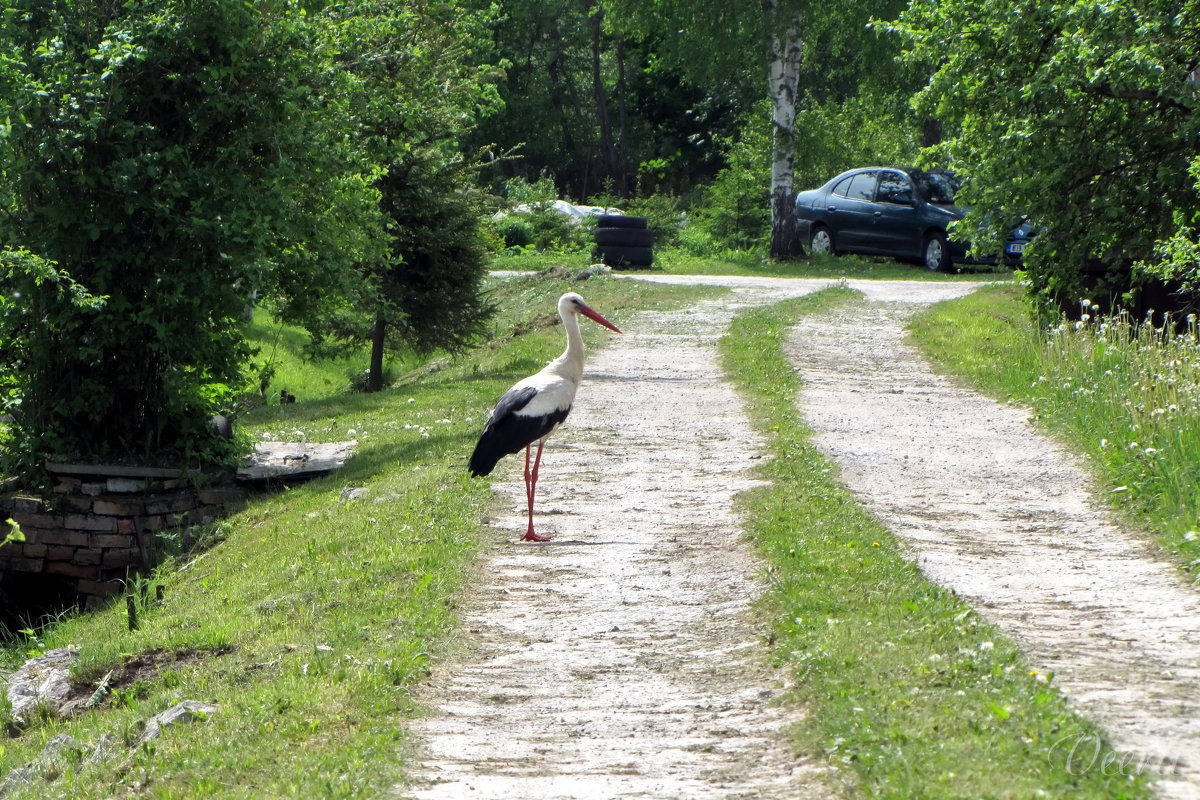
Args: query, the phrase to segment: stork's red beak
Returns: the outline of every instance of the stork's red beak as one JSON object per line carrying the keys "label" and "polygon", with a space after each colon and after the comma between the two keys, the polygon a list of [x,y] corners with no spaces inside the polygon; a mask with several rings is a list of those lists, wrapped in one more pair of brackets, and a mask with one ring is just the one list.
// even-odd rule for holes
{"label": "stork's red beak", "polygon": [[589,307],[581,304],[578,311],[591,319],[617,333],[622,333],[619,329],[600,314]]}

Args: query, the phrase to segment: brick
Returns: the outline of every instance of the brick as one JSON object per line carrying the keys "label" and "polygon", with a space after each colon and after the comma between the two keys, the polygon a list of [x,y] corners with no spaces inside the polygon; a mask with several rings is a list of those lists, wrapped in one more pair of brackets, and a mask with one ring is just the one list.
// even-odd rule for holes
{"label": "brick", "polygon": [[187,487],[189,484],[188,479],[171,479],[162,481],[161,484],[156,484],[157,488],[164,490],[173,490]]}
{"label": "brick", "polygon": [[136,525],[134,519],[122,518],[117,520],[117,532],[123,534],[132,534],[136,532]]}
{"label": "brick", "polygon": [[75,547],[85,547],[89,545],[91,538],[88,533],[81,531],[68,530],[60,528],[59,529],[39,531],[36,541],[46,544],[55,545],[67,545]]}
{"label": "brick", "polygon": [[134,500],[127,500],[115,501],[97,498],[93,505],[93,513],[98,515],[130,517],[146,514],[146,508],[144,503]]}
{"label": "brick", "polygon": [[245,500],[246,494],[244,490],[236,487],[215,487],[213,488],[203,489],[198,492],[198,498],[201,503],[207,505],[223,505],[227,503],[238,503]]}
{"label": "brick", "polygon": [[117,594],[120,590],[120,583],[114,580],[110,581],[81,580],[77,584],[76,588],[82,594],[103,597],[108,597]]}
{"label": "brick", "polygon": [[81,479],[73,478],[60,478],[58,483],[54,486],[52,491],[57,494],[69,494],[78,491],[82,483]]}
{"label": "brick", "polygon": [[69,495],[61,499],[58,505],[63,509],[74,512],[81,513],[88,513],[92,510],[94,499],[89,497],[78,495]]}
{"label": "brick", "polygon": [[198,503],[194,494],[190,491],[171,495],[163,495],[147,500],[145,513],[152,515],[165,515],[176,514],[192,510],[197,507]]}
{"label": "brick", "polygon": [[40,498],[29,496],[14,496],[11,501],[11,509],[13,512],[30,513],[36,513],[42,511],[42,502]]}
{"label": "brick", "polygon": [[44,558],[47,554],[49,548],[44,544],[33,544],[26,542],[22,547],[21,555],[31,558]]}
{"label": "brick", "polygon": [[146,480],[141,480],[125,478],[109,478],[105,484],[105,488],[108,492],[124,494],[145,492],[148,488],[149,482]]}
{"label": "brick", "polygon": [[43,555],[50,560],[55,561],[70,561],[74,559],[77,548],[64,545],[52,545],[48,547],[43,545],[46,551]]}
{"label": "brick", "polygon": [[62,561],[47,561],[45,567],[45,572],[49,574],[63,575],[83,579],[95,579],[97,576],[97,568],[93,566],[80,565]]}
{"label": "brick", "polygon": [[132,548],[136,544],[133,536],[129,535],[111,534],[98,534],[91,537],[91,546],[95,548],[107,549],[110,548]]}
{"label": "brick", "polygon": [[123,567],[128,566],[141,565],[141,555],[139,550],[135,549],[111,549],[103,551],[102,564],[105,567]]}
{"label": "brick", "polygon": [[63,517],[58,515],[45,513],[14,512],[11,518],[19,524],[24,530],[25,527],[38,528],[57,528],[62,526],[63,522]]}
{"label": "brick", "polygon": [[93,496],[97,496],[105,492],[106,486],[102,483],[83,483],[80,487],[80,492],[85,495]]}
{"label": "brick", "polygon": [[43,572],[45,564],[44,559],[36,558],[14,558],[9,563],[8,569],[11,571],[39,573]]}
{"label": "brick", "polygon": [[82,515],[67,515],[62,523],[67,529],[103,532],[112,532],[116,530],[116,521],[111,517],[105,517]]}
{"label": "brick", "polygon": [[166,522],[163,516],[148,516],[146,517],[137,517],[134,521],[138,530],[145,531],[163,531],[166,527]]}
{"label": "brick", "polygon": [[73,559],[74,563],[84,565],[99,565],[101,562],[101,551],[96,549],[82,548],[76,550]]}

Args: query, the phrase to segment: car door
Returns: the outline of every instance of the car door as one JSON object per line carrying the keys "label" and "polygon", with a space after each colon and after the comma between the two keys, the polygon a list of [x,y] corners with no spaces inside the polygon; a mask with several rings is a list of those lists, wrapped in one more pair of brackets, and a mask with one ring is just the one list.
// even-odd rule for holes
{"label": "car door", "polygon": [[916,200],[917,196],[913,182],[905,173],[897,170],[885,170],[880,172],[873,211],[874,224],[870,236],[868,246],[873,251],[894,256],[909,257],[919,255],[921,233],[917,217]]}
{"label": "car door", "polygon": [[863,250],[870,237],[870,230],[874,221],[873,216],[876,170],[863,170],[838,183],[830,193],[828,201],[828,216],[838,250]]}

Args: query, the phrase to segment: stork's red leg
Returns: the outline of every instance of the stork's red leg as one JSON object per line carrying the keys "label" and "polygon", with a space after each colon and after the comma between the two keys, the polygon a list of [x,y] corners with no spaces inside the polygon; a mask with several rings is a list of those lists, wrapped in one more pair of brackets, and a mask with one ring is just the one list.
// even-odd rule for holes
{"label": "stork's red leg", "polygon": [[527,445],[526,450],[525,481],[526,480],[528,512],[528,526],[526,534],[522,537],[522,541],[533,541],[542,542],[549,541],[550,537],[542,536],[534,532],[533,519],[533,511],[538,471],[544,440],[538,442],[538,449],[531,473],[529,462],[531,445]]}

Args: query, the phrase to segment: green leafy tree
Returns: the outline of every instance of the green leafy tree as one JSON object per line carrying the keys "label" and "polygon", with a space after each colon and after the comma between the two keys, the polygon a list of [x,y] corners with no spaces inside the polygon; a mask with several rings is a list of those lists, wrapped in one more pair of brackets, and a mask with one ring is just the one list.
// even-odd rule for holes
{"label": "green leafy tree", "polygon": [[962,197],[976,209],[967,221],[987,232],[993,247],[1015,220],[1028,215],[1042,230],[1024,256],[1035,291],[1072,309],[1082,297],[1126,303],[1147,272],[1134,264],[1155,261],[1165,239],[1179,243],[1195,238],[1200,202],[1187,166],[1197,157],[1197,85],[1188,79],[1200,62],[1200,3],[1129,0],[1036,3],[993,0],[914,0],[894,28],[906,38],[912,60],[931,66],[932,77],[918,99],[922,110],[945,123],[946,138],[936,151],[969,178]]}
{"label": "green leafy tree", "polygon": [[326,35],[352,85],[347,96],[345,129],[357,132],[353,140],[375,197],[379,225],[378,248],[353,266],[362,281],[358,289],[336,302],[295,314],[321,340],[347,345],[369,340],[373,349],[366,388],[371,391],[382,389],[384,353],[389,346],[425,354],[437,349],[460,350],[482,333],[492,309],[481,296],[487,250],[481,227],[484,216],[484,197],[475,186],[477,160],[460,156],[459,141],[478,116],[496,105],[495,71],[481,64],[482,56],[472,45],[483,37],[491,15],[437,0],[357,0],[329,8]]}
{"label": "green leafy tree", "polygon": [[[221,441],[206,434],[208,415],[227,409],[247,356],[239,322],[250,291],[333,285],[356,240],[347,223],[371,197],[346,176],[345,152],[326,124],[340,102],[339,73],[331,69],[310,15],[297,3],[185,0],[12,0],[0,10],[0,96],[6,111],[0,143],[0,242],[56,264],[56,275],[10,269],[0,276],[0,294],[9,299],[21,290],[27,323],[15,340],[11,328],[0,331],[5,354],[18,341],[22,362],[2,361],[21,465],[32,469],[48,454],[74,458],[190,461],[221,456]],[[70,286],[105,302],[82,302]]]}

